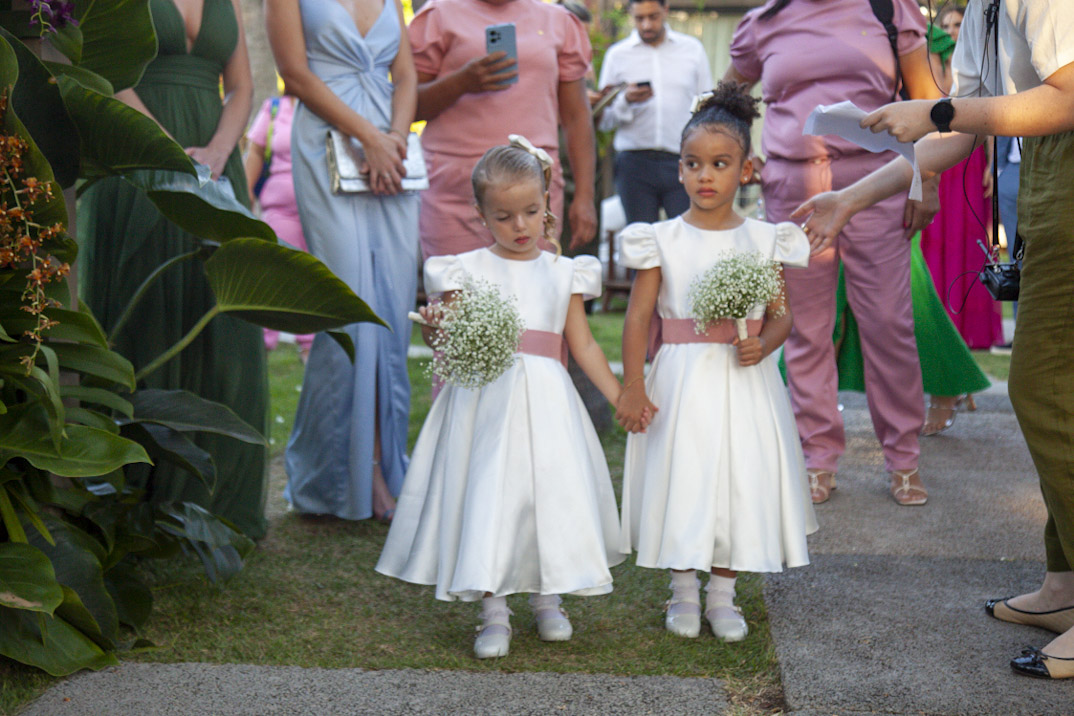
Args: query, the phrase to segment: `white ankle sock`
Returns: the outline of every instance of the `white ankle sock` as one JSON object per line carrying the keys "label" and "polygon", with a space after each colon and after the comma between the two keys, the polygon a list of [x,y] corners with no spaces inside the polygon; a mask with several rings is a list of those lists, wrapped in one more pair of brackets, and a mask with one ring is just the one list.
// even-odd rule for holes
{"label": "white ankle sock", "polygon": [[709,580],[706,586],[706,612],[718,606],[733,606],[735,593],[735,588],[737,577],[730,578],[712,575]]}
{"label": "white ankle sock", "polygon": [[482,614],[490,614],[502,611],[507,611],[506,598],[502,596],[500,597],[484,597],[482,600]]}
{"label": "white ankle sock", "polygon": [[560,605],[562,601],[561,596],[557,594],[550,594],[546,595],[538,594],[531,594],[529,597],[529,602],[532,608],[535,612],[548,609],[557,609]]}
{"label": "white ankle sock", "polygon": [[695,570],[681,571],[671,570],[671,589],[690,588],[696,586],[698,582]]}

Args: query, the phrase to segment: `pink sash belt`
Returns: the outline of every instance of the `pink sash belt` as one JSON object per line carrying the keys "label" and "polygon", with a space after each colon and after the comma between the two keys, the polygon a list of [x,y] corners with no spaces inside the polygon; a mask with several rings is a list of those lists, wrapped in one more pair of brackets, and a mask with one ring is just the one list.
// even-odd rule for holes
{"label": "pink sash belt", "polygon": [[518,352],[525,354],[551,358],[559,360],[566,368],[567,364],[568,350],[567,344],[562,334],[536,330],[525,330],[522,335]]}
{"label": "pink sash belt", "polygon": [[[663,344],[714,343],[732,343],[737,336],[736,321],[729,319],[723,320],[709,326],[706,332],[702,334],[697,333],[694,319],[664,319],[654,315],[650,326],[648,346],[651,360]],[[764,323],[763,319],[747,319],[747,332],[750,337],[759,335]]]}

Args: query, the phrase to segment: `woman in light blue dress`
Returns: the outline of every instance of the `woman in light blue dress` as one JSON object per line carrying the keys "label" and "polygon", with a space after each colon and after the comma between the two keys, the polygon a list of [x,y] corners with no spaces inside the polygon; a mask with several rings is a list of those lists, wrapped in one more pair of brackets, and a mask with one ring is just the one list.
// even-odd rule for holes
{"label": "woman in light blue dress", "polygon": [[[334,0],[266,0],[267,31],[279,71],[289,91],[300,99],[292,131],[293,176],[300,217],[310,250],[354,290],[393,330],[365,322],[347,327],[357,349],[354,364],[327,334],[318,334],[311,349],[293,431],[285,454],[289,481],[284,495],[296,511],[350,519],[391,518],[407,466],[406,447],[410,391],[405,360],[411,330],[406,316],[415,300],[418,258],[418,195],[401,191],[407,132],[416,108],[416,78],[399,0]],[[358,140],[365,150],[373,193],[332,194],[325,155],[326,135],[331,126]]]}

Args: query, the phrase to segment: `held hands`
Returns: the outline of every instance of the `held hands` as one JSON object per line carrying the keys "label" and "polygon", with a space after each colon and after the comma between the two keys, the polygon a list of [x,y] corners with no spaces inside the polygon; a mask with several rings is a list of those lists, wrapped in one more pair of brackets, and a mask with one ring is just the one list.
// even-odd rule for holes
{"label": "held hands", "polygon": [[204,165],[208,166],[211,172],[211,178],[215,180],[220,178],[224,170],[229,154],[229,152],[222,152],[207,146],[205,147],[188,147],[184,150],[193,160]]}
{"label": "held hands", "polygon": [[914,142],[937,129],[930,116],[935,100],[908,100],[885,105],[862,118],[860,124],[861,128],[869,128],[874,133],[887,132],[902,142]]}
{"label": "held hands", "polygon": [[658,409],[647,397],[643,380],[635,379],[623,389],[617,402],[615,418],[624,429],[632,433],[645,432],[655,415]]}
{"label": "held hands", "polygon": [[407,174],[403,163],[406,156],[406,141],[394,132],[377,131],[372,139],[362,142],[365,153],[365,162],[360,171],[369,175],[369,182],[372,192],[377,195],[394,195],[402,192],[402,178]]}
{"label": "held hands", "polygon": [[493,91],[500,91],[508,89],[511,85],[505,83],[518,75],[517,65],[514,59],[508,57],[506,52],[498,51],[489,55],[471,60],[459,71],[463,78],[465,93],[477,93]]}
{"label": "held hands", "polygon": [[744,367],[758,364],[767,355],[766,348],[767,347],[765,339],[760,336],[754,336],[746,339],[735,339],[731,344],[736,346],[738,350],[739,364]]}

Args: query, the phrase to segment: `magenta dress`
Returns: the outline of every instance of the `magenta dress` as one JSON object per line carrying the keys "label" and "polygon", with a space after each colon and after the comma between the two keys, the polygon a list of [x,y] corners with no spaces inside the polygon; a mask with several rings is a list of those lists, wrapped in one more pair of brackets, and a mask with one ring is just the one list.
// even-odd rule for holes
{"label": "magenta dress", "polygon": [[979,350],[1003,343],[1002,319],[1000,305],[976,279],[985,257],[977,243],[990,244],[985,227],[991,223],[991,201],[984,196],[981,180],[987,165],[984,147],[980,147],[965,160],[942,174],[939,187],[940,210],[931,225],[922,232],[921,249],[937,291],[952,321],[969,348]]}
{"label": "magenta dress", "polygon": [[[279,99],[279,107],[275,118],[271,118],[271,98],[266,100],[255,117],[247,136],[251,144],[262,147],[266,144],[270,119],[272,124],[272,151],[268,177],[257,200],[260,207],[260,216],[274,231],[280,240],[297,249],[307,252],[307,246],[299,218],[292,175],[291,148],[291,126],[297,100],[291,96],[284,96]],[[273,350],[278,343],[279,332],[268,329],[264,330],[266,349]],[[313,341],[313,335],[300,335],[295,337],[298,345],[308,351]]]}

